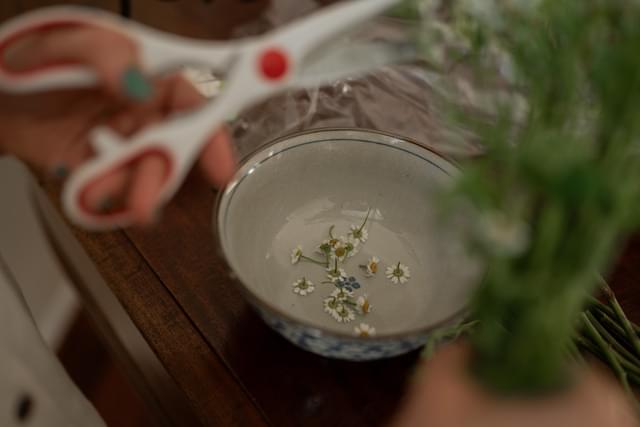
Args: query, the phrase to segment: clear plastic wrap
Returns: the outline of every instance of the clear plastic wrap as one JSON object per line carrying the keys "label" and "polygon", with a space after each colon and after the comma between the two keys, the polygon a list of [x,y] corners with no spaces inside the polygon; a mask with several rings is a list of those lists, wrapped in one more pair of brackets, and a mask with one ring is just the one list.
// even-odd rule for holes
{"label": "clear plastic wrap", "polygon": [[[486,110],[486,104],[493,103],[472,90],[463,68],[464,64],[455,64],[445,72],[435,71],[443,67],[431,67],[425,61],[409,64],[399,64],[378,69],[367,75],[334,81],[320,87],[310,87],[303,90],[288,91],[250,108],[231,121],[231,129],[239,156],[243,157],[269,141],[298,131],[326,128],[357,128],[379,130],[412,139],[439,152],[453,157],[478,155],[481,150],[468,132],[452,125],[448,115],[447,103],[466,106],[473,110]],[[270,9],[257,20],[237,29],[234,36],[241,37],[259,34],[313,11],[318,5],[313,0],[274,0]],[[382,17],[368,24],[341,42],[383,40],[407,40],[417,28],[407,21],[398,18]],[[205,74],[191,72],[191,76],[206,96],[215,96],[220,86],[220,81]]]}
{"label": "clear plastic wrap", "polygon": [[[266,142],[285,135],[304,130],[325,128],[350,127],[379,130],[410,138],[440,152],[455,156],[471,156],[480,153],[479,147],[459,129],[453,129],[446,115],[446,110],[441,103],[446,99],[450,101],[455,92],[444,88],[456,83],[454,78],[435,72],[423,63],[389,65],[367,75],[335,81],[321,87],[313,87],[302,90],[289,91],[255,106],[244,112],[232,122],[233,135],[239,154],[243,156]],[[351,36],[350,40],[406,39],[409,35],[406,22],[396,18],[380,18]],[[457,94],[461,101],[464,93],[458,89]]]}

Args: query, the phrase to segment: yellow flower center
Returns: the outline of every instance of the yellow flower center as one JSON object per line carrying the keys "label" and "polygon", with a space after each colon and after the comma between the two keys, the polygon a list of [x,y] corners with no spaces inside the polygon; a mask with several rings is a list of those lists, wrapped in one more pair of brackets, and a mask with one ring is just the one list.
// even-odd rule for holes
{"label": "yellow flower center", "polygon": [[365,300],[363,304],[362,305],[362,312],[365,313],[369,313],[370,309],[370,305],[368,301],[369,300]]}
{"label": "yellow flower center", "polygon": [[359,336],[362,337],[368,337],[369,335],[369,333],[365,330],[361,330]]}
{"label": "yellow flower center", "polygon": [[346,254],[346,249],[343,247],[338,247],[340,248],[336,248],[335,252],[336,256],[341,258],[342,257]]}
{"label": "yellow flower center", "polygon": [[373,273],[377,273],[378,264],[375,262],[371,262],[369,266],[369,268]]}

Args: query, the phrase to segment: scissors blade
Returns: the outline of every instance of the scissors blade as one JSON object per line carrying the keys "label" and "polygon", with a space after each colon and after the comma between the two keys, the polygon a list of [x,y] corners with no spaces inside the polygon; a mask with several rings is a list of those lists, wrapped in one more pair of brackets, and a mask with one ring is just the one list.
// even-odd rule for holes
{"label": "scissors blade", "polygon": [[324,53],[307,58],[302,65],[298,79],[300,86],[307,87],[326,83],[347,77],[356,77],[387,65],[412,62],[419,58],[419,53],[415,44],[411,42],[385,41],[355,42],[340,48],[326,49]]}

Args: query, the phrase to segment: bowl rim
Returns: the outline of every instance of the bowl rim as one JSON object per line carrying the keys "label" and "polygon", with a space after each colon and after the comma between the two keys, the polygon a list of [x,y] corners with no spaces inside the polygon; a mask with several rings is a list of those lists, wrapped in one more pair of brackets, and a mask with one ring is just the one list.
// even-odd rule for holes
{"label": "bowl rim", "polygon": [[[224,250],[219,223],[219,215],[223,198],[229,188],[235,185],[239,177],[235,176],[222,188],[217,191],[212,216],[212,228],[217,254],[223,262],[223,266],[231,282],[235,283],[240,289],[245,298],[253,305],[291,323],[320,332],[322,336],[357,342],[368,343],[394,341],[411,337],[427,335],[453,323],[457,320],[463,320],[469,312],[469,303],[465,304],[461,309],[439,321],[427,326],[389,334],[377,335],[370,337],[362,337],[347,333],[328,330],[323,327],[293,316],[253,292],[240,278],[233,268]],[[238,161],[238,172],[242,169],[248,162],[258,154],[282,142],[305,135],[320,134],[327,132],[345,132],[371,134],[392,138],[414,145],[423,150],[428,151],[450,164],[458,171],[459,167],[457,162],[449,157],[433,149],[410,138],[388,132],[373,129],[348,127],[322,127],[292,133],[278,137],[252,150]]]}

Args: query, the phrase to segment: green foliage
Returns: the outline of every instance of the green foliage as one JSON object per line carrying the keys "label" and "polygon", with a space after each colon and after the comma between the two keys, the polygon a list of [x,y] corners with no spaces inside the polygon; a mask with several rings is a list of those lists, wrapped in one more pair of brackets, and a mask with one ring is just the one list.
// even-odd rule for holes
{"label": "green foliage", "polygon": [[[486,155],[463,166],[464,173],[456,188],[456,198],[468,199],[478,220],[471,247],[487,262],[487,274],[474,299],[474,317],[480,324],[471,337],[476,357],[473,369],[488,386],[503,392],[537,393],[556,387],[566,380],[567,351],[585,300],[596,285],[596,274],[606,268],[620,240],[639,225],[640,171],[640,3],[635,1],[603,0],[479,1],[448,2],[449,13],[438,12],[449,17],[444,33],[455,48],[440,50],[436,57],[425,51],[426,58],[444,61],[463,52],[473,68],[473,85],[479,94],[495,91],[497,77],[506,82],[510,92],[526,99],[524,115],[514,107],[513,97],[495,103],[491,120],[480,120],[466,109],[455,109],[453,116],[459,125],[472,130],[486,148]],[[424,16],[423,46],[428,44],[433,34],[432,15]]]}

